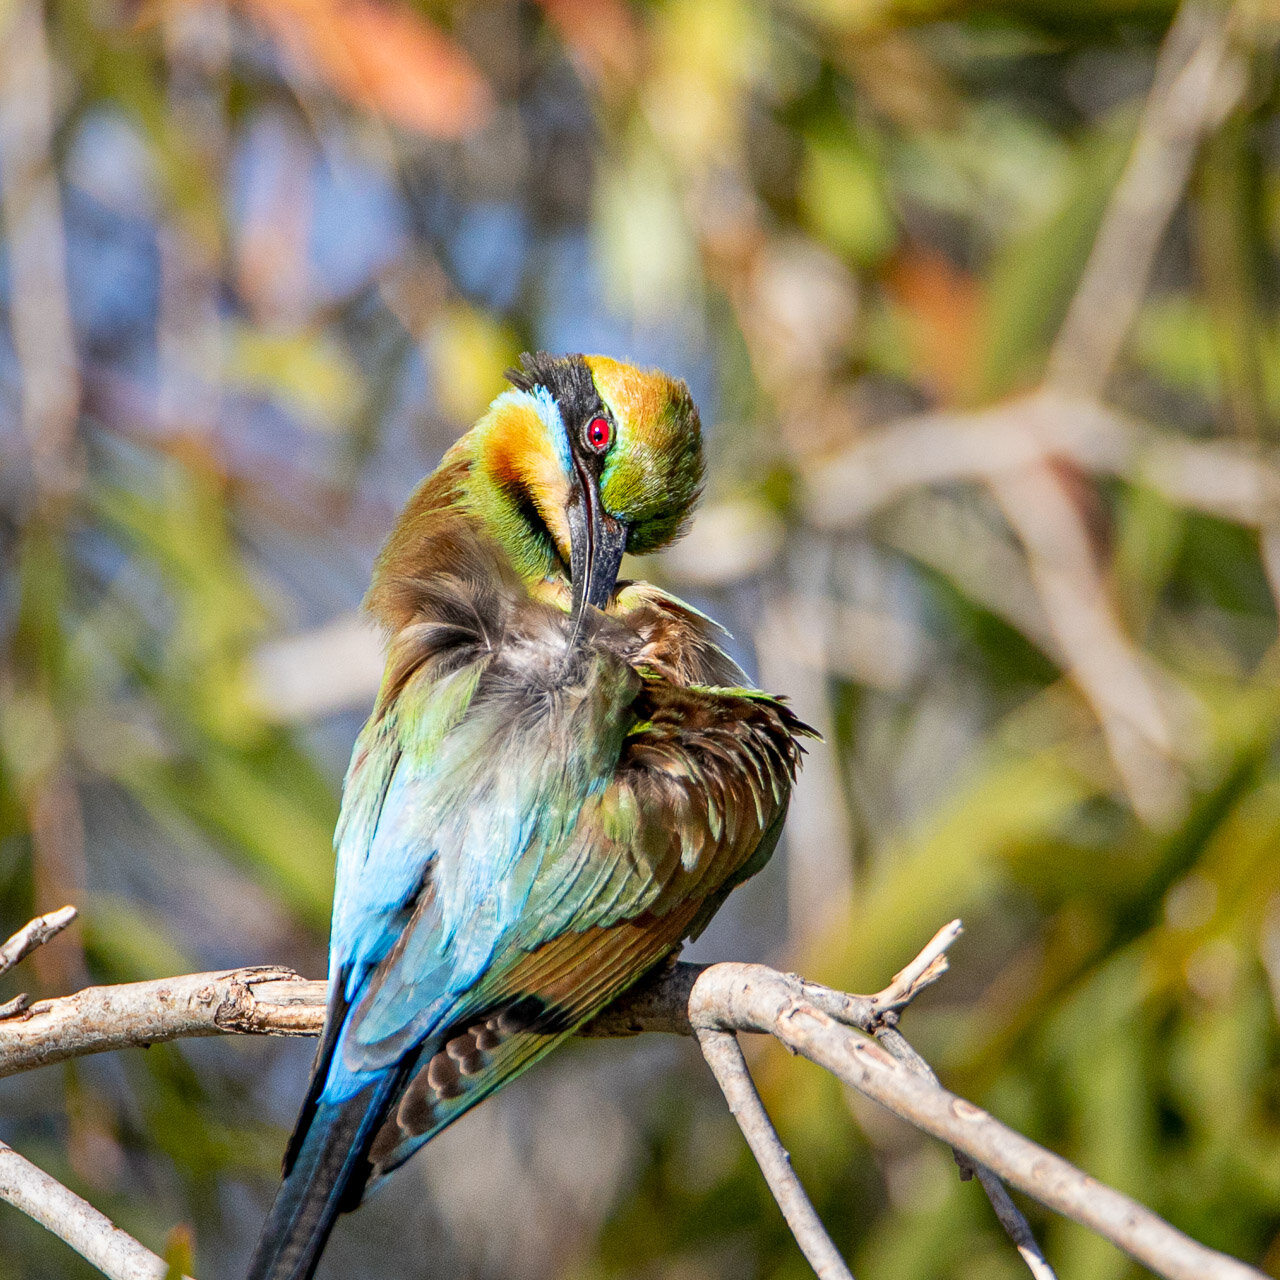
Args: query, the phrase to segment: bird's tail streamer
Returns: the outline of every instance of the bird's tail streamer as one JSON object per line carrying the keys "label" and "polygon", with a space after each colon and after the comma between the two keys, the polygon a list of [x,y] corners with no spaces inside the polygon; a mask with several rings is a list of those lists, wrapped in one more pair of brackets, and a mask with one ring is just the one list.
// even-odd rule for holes
{"label": "bird's tail streamer", "polygon": [[270,1209],[245,1280],[311,1280],[338,1214],[354,1205],[367,1170],[367,1150],[395,1092],[399,1073],[391,1069],[354,1097],[339,1103],[319,1103],[302,1142]]}

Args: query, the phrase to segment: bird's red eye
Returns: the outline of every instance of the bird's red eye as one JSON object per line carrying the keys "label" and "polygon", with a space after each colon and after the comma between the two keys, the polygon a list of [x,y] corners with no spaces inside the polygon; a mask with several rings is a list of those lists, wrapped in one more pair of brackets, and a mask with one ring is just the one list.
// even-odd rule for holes
{"label": "bird's red eye", "polygon": [[590,448],[597,452],[604,452],[612,442],[613,428],[606,418],[597,416],[588,423],[585,432],[585,439]]}

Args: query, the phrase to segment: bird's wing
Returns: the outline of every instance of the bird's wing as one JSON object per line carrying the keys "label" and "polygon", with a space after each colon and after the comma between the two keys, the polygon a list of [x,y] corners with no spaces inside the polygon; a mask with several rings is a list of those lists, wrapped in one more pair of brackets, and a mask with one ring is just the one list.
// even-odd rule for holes
{"label": "bird's wing", "polygon": [[[685,688],[649,677],[631,698],[631,720],[607,773],[564,813],[549,819],[552,830],[524,834],[538,852],[519,907],[499,933],[486,932],[495,907],[477,896],[478,931],[490,938],[482,967],[469,982],[457,982],[459,944],[433,887],[421,897],[412,920],[384,961],[377,966],[348,1020],[340,1054],[354,1076],[401,1061],[411,1065],[400,1103],[375,1139],[370,1156],[373,1177],[386,1173],[447,1124],[553,1047],[703,925],[731,888],[765,861],[778,837],[805,729],[781,702],[747,689]],[[497,771],[537,773],[533,761],[492,761]]]}
{"label": "bird's wing", "polygon": [[430,802],[431,778],[428,766],[441,739],[465,713],[488,659],[484,655],[401,689],[385,690],[378,709],[358,738],[345,782],[342,809],[335,835],[337,869],[331,933],[329,987],[326,1018],[301,1113],[283,1160],[288,1175],[331,1074],[336,1046],[345,1026],[350,1006],[408,926],[429,882],[436,853],[435,832],[418,818]]}

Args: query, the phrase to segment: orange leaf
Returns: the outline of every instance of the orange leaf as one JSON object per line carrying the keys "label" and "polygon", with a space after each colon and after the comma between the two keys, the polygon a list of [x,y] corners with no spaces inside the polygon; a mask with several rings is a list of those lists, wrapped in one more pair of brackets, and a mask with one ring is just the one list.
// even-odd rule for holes
{"label": "orange leaf", "polygon": [[292,56],[316,74],[336,93],[398,124],[435,137],[458,138],[472,131],[486,120],[491,103],[489,85],[466,53],[453,40],[408,8],[366,0],[247,0],[249,8],[268,26]]}
{"label": "orange leaf", "polygon": [[626,0],[541,0],[541,6],[585,72],[604,87],[613,78],[629,81],[635,77],[639,56],[640,36]]}
{"label": "orange leaf", "polygon": [[981,296],[976,278],[952,264],[936,250],[914,245],[898,256],[887,273],[886,288],[907,314],[912,363],[943,404],[965,403],[973,375]]}

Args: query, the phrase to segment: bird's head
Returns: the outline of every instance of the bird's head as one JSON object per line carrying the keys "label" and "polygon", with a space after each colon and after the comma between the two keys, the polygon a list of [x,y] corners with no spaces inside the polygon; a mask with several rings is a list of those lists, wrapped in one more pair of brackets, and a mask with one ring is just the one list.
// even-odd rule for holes
{"label": "bird's head", "polygon": [[470,434],[471,470],[468,500],[505,548],[519,572],[529,580],[568,575],[575,614],[586,604],[604,608],[613,592],[624,550],[643,555],[667,545],[682,532],[700,491],[703,471],[699,417],[685,384],[657,370],[643,370],[603,356],[551,356],[542,353],[522,356],[521,368],[507,374],[514,388],[500,395]]}

